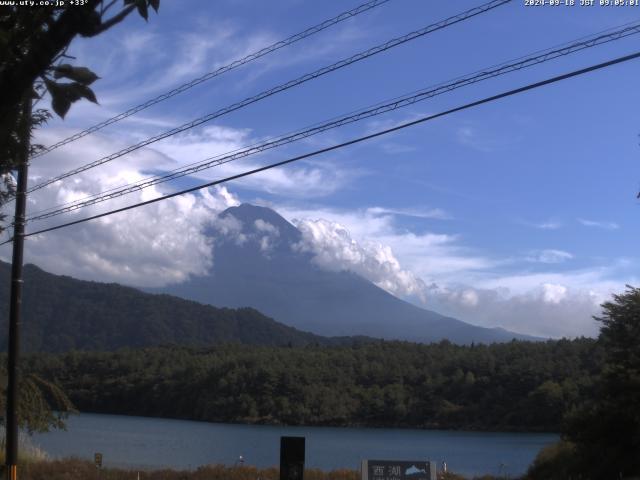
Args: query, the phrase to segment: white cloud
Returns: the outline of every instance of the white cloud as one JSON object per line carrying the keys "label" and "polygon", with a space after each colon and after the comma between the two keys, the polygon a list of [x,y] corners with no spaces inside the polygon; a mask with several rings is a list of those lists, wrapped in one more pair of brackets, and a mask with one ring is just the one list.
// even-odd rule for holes
{"label": "white cloud", "polygon": [[562,263],[566,261],[574,258],[574,255],[568,252],[562,250],[552,249],[546,249],[538,251],[533,252],[526,259],[531,262],[537,262],[547,264],[551,264]]}
{"label": "white cloud", "polygon": [[546,222],[535,225],[537,228],[549,230],[555,230],[561,228],[562,224],[558,222]]}
{"label": "white cloud", "polygon": [[[76,63],[89,66],[102,77],[94,86],[102,107],[86,106],[92,118],[91,123],[107,118],[148,99],[217,70],[275,43],[283,38],[283,32],[251,28],[229,19],[214,20],[208,17],[185,23],[177,22],[169,36],[152,23],[138,27],[131,24],[124,29],[114,29],[98,39],[76,39],[71,46],[71,53],[77,57]],[[333,28],[330,36],[313,36],[296,45],[272,53],[252,62],[250,66],[236,69],[231,82],[225,81],[225,91],[229,94],[245,95],[249,87],[255,95],[255,81],[266,73],[300,64],[310,63],[319,59],[334,59],[343,55],[370,34],[368,30],[350,22],[346,22]],[[206,97],[207,91],[195,89],[191,93]],[[72,119],[79,109],[74,106]]]}
{"label": "white cloud", "polygon": [[[272,169],[235,180],[234,184],[260,192],[279,195],[309,198],[327,196],[342,188],[361,174],[357,171],[339,166],[328,157],[318,162],[302,162]],[[155,152],[159,158],[156,169],[174,169],[182,166],[214,157],[222,157],[256,143],[250,136],[250,131],[217,126],[211,126],[174,136],[152,146],[148,151]],[[266,165],[271,157],[267,153],[243,158],[194,173],[192,177],[207,181],[217,180],[237,175]],[[279,151],[277,161],[286,158],[287,154]]]}
{"label": "white cloud", "polygon": [[254,223],[255,230],[258,232],[260,249],[264,253],[269,253],[273,248],[277,240],[280,235],[279,229],[275,226],[261,219],[257,219]]}
{"label": "white cloud", "polygon": [[[232,239],[238,245],[243,245],[249,238],[242,232],[243,228],[242,222],[232,215],[225,215],[227,216],[217,218],[215,223],[213,226],[219,235],[228,239]],[[229,206],[235,206],[234,204]]]}
{"label": "white cloud", "polygon": [[546,220],[548,221],[538,222],[521,221],[520,223],[530,227],[539,229],[544,230],[557,230],[562,228],[563,224],[556,220]]}
{"label": "white cloud", "polygon": [[566,298],[567,294],[567,287],[561,285],[546,283],[542,285],[542,297],[545,303],[557,304]]}
{"label": "white cloud", "polygon": [[394,155],[408,153],[417,151],[417,147],[413,146],[409,144],[403,144],[395,142],[386,142],[382,144],[382,148],[386,153]]}
{"label": "white cloud", "polygon": [[236,59],[238,54],[244,52],[244,47],[253,44],[254,34],[240,35],[236,26],[229,22],[217,22],[204,26],[185,26],[169,36],[158,31],[156,26],[152,24],[137,28],[131,27],[118,36],[114,30],[99,41],[77,40],[72,44],[71,49],[78,58],[77,63],[91,65],[104,80],[96,85],[102,91],[99,97],[102,104],[127,108],[151,96],[174,88],[180,84],[211,71]]}
{"label": "white cloud", "polygon": [[[32,237],[27,240],[26,261],[34,263],[49,271],[86,279],[99,279],[103,281],[115,281],[138,286],[157,286],[184,281],[188,276],[204,274],[211,268],[213,262],[211,242],[203,233],[203,229],[214,221],[216,212],[210,208],[200,199],[200,195],[186,195],[75,226],[63,231],[56,231]],[[213,191],[208,193],[209,199],[218,193]],[[217,200],[220,204],[224,202],[224,195]]]}
{"label": "white cloud", "polygon": [[613,222],[594,221],[580,218],[578,222],[584,226],[589,227],[598,228],[608,230],[615,230],[621,227],[617,223]]}
{"label": "white cloud", "polygon": [[[62,232],[53,232],[30,238],[27,259],[53,272],[72,275],[79,278],[115,281],[138,286],[155,286],[184,281],[188,276],[205,274],[215,262],[212,239],[206,237],[203,232],[217,220],[217,234],[231,236],[240,244],[247,240],[238,225],[227,219],[216,219],[217,212],[240,203],[226,188],[220,187],[180,196],[141,208],[72,227]],[[143,148],[127,156],[41,189],[30,195],[28,213],[34,214],[46,207],[66,204],[90,195],[144,179],[150,172],[171,170],[203,157],[228,152],[250,142],[249,131],[219,126],[209,126],[167,140],[150,148]],[[305,165],[248,178],[243,184],[257,190],[304,195],[321,195],[334,190],[341,180],[335,181],[343,173],[338,169]],[[30,173],[31,185],[122,148],[133,134],[112,136],[97,134],[50,153],[44,161],[34,162]],[[85,217],[141,201],[151,200],[172,191],[173,185],[166,183],[60,216],[30,224],[30,231]],[[269,254],[279,233],[273,225],[263,222],[254,226],[261,235],[258,241],[263,252]],[[198,178],[205,181],[226,176],[260,164],[229,165],[201,173]],[[67,130],[51,128],[39,133],[42,143],[52,143],[68,134]]]}
{"label": "white cloud", "polygon": [[457,137],[459,142],[465,145],[469,145],[474,146],[474,143],[478,140],[476,139],[477,135],[476,133],[471,127],[460,127],[457,132]]}
{"label": "white cloud", "polygon": [[[248,129],[238,129],[217,125],[185,132],[138,150],[99,167],[101,171],[118,178],[117,182],[112,182],[112,187],[121,186],[141,178],[140,172],[166,172],[192,165],[203,160],[222,156],[246,147],[254,142]],[[326,196],[345,186],[361,173],[340,167],[329,159],[320,162],[306,162],[273,169],[233,181],[235,185],[271,194],[310,198]],[[129,142],[134,143],[145,137],[139,129],[136,134],[120,129],[113,135],[94,134],[65,147],[65,156],[56,151],[48,155],[46,162],[38,162],[29,174],[33,184],[125,148]],[[237,160],[194,173],[191,177],[203,182],[219,180],[263,166],[266,159],[258,156]],[[50,129],[38,133],[37,141],[46,144],[51,144],[69,134],[69,129]],[[92,189],[82,188],[78,185],[72,185],[73,195],[66,191],[66,201],[76,200],[83,196],[100,192],[97,185]],[[80,177],[83,183],[88,182],[93,174],[91,169]]]}
{"label": "white cloud", "polygon": [[280,232],[277,227],[261,219],[257,219],[254,223],[255,227],[257,231],[266,233],[267,234],[275,236],[279,236]]}
{"label": "white cloud", "polygon": [[227,208],[240,205],[240,202],[235,195],[229,192],[225,186],[217,186],[212,189],[204,189],[200,191],[201,196],[205,206],[215,211],[221,211]]}
{"label": "white cloud", "polygon": [[[423,306],[475,324],[490,327],[500,326],[514,331],[549,337],[597,335],[598,324],[591,317],[600,313],[599,305],[613,293],[623,291],[625,283],[636,284],[638,279],[622,272],[631,270],[627,261],[604,267],[559,272],[551,271],[533,273],[514,270],[513,260],[489,258],[463,246],[458,235],[406,232],[396,227],[393,214],[381,212],[389,210],[382,207],[348,211],[326,209],[308,210],[285,207],[277,207],[288,218],[307,218],[294,221],[305,233],[308,250],[316,253],[316,262],[327,268],[352,270],[391,292],[409,298]],[[527,259],[551,266],[572,259],[574,254],[556,249],[534,251]],[[393,256],[392,269],[384,269],[375,254],[387,251]],[[405,278],[411,279],[406,288]],[[402,272],[407,276],[399,276],[396,272]],[[415,293],[421,287],[422,294]]]}
{"label": "white cloud", "polygon": [[[203,233],[204,228],[215,220],[217,212],[226,207],[239,204],[236,197],[221,187],[181,196],[136,209],[80,224],[66,229],[28,237],[25,259],[57,274],[66,274],[79,278],[106,281],[115,281],[137,286],[156,286],[183,281],[190,275],[206,273],[213,263],[211,241]],[[110,164],[37,191],[29,196],[28,212],[33,213],[53,205],[63,204],[83,196],[144,178],[140,172],[132,168]],[[104,211],[159,197],[166,192],[154,187],[142,191],[68,214],[29,224],[28,231],[33,231],[96,214]],[[101,154],[110,143],[97,135],[89,148],[69,148],[64,154],[53,151],[45,161],[33,162],[33,177],[48,178],[59,168],[67,169],[79,158],[86,161],[85,152]],[[146,165],[147,152],[142,151],[137,154],[140,165]],[[1,251],[5,259],[9,256],[8,247]]]}
{"label": "white cloud", "polygon": [[[399,111],[396,113],[392,113],[379,117],[375,117],[371,120],[366,121],[365,126],[365,133],[370,134],[385,130],[391,129],[410,122],[423,118],[430,114],[430,112],[412,111],[414,112]],[[389,149],[389,145],[392,145],[391,151],[395,150],[393,146],[398,146],[397,142],[390,142],[387,140],[382,140],[378,140],[385,150]],[[405,146],[401,146],[401,150],[405,148]]]}
{"label": "white cloud", "polygon": [[359,243],[354,240],[347,229],[338,223],[321,219],[315,220],[294,220],[295,225],[302,233],[302,241],[295,246],[296,250],[314,253],[313,261],[322,268],[335,271],[348,270],[358,274],[391,293],[402,296],[420,296],[424,294],[425,286],[423,282],[410,272],[401,268],[390,247],[375,242]]}
{"label": "white cloud", "polygon": [[478,128],[467,125],[459,128],[456,133],[458,142],[463,145],[484,153],[492,153],[499,150],[503,150],[521,139],[518,138],[506,138],[500,137],[493,133],[482,131]]}
{"label": "white cloud", "polygon": [[[497,262],[471,254],[457,244],[457,237],[398,233],[394,235],[391,223],[381,222],[368,230],[379,233],[374,240],[365,236],[363,241],[356,240],[347,228],[333,222],[317,219],[294,222],[304,232],[306,249],[314,253],[316,264],[329,269],[348,269],[359,274],[394,294],[421,300],[421,305],[478,325],[490,327],[500,326],[514,331],[546,337],[597,335],[598,324],[591,317],[600,313],[599,305],[613,293],[624,288],[624,282],[606,279],[614,272],[608,269],[575,271],[567,273],[547,272],[533,274],[499,275],[494,274]],[[547,260],[566,259],[568,252],[543,252]],[[364,222],[365,214],[359,217],[351,213],[342,213],[343,220]],[[368,231],[367,226],[359,225],[354,230],[361,232]],[[417,275],[416,265],[426,273]],[[317,217],[330,212],[317,212]]]}
{"label": "white cloud", "polygon": [[[277,206],[278,212],[295,223],[297,219],[322,219],[342,225],[356,242],[365,243],[371,242],[390,247],[394,255],[404,265],[411,265],[412,273],[428,282],[435,281],[436,277],[441,281],[445,278],[457,279],[462,271],[466,276],[470,271],[481,270],[495,266],[495,261],[472,251],[460,245],[459,237],[455,235],[428,232],[419,234],[397,229],[395,222],[395,214],[382,213],[382,210],[408,210],[376,207],[348,211],[331,209],[303,209],[287,206]],[[415,211],[413,207],[408,211]]]}
{"label": "white cloud", "polygon": [[388,214],[413,217],[427,219],[451,219],[452,217],[442,209],[436,208],[430,208],[426,207],[422,208],[397,208],[375,207],[371,207],[366,210],[371,214],[378,215]]}
{"label": "white cloud", "polygon": [[[370,31],[355,24],[344,23],[332,29],[332,34],[328,36],[312,37],[305,39],[303,43],[294,44],[286,49],[286,55],[282,51],[272,55],[268,55],[258,60],[244,81],[238,83],[242,86],[247,86],[265,74],[276,70],[290,67],[301,64],[309,64],[314,65],[308,71],[312,71],[318,68],[317,62],[322,61],[324,66],[335,62],[337,58],[343,58],[348,55],[352,55],[355,49],[370,35]],[[280,40],[282,36],[273,32],[255,32],[253,41],[249,42],[242,53],[238,52],[233,58],[241,58]]]}
{"label": "white cloud", "polygon": [[600,314],[600,302],[609,297],[603,292],[599,293],[578,287],[574,288],[558,284],[545,283],[521,293],[512,291],[507,287],[491,288],[475,288],[462,286],[454,287],[444,287],[432,286],[429,299],[437,310],[465,321],[488,327],[499,326],[513,331],[552,338],[581,336],[596,336],[599,327],[592,317]]}
{"label": "white cloud", "polygon": [[[278,211],[306,232],[309,243],[315,244],[315,251],[318,264],[352,270],[394,294],[415,300],[423,305],[429,306],[427,283],[455,281],[475,271],[482,271],[496,265],[495,261],[478,255],[459,244],[459,238],[453,235],[430,233],[417,234],[397,229],[394,222],[394,214],[381,212],[394,209],[376,207],[349,211],[325,209],[309,210],[278,206]],[[399,209],[411,211],[415,209]]]}
{"label": "white cloud", "polygon": [[119,42],[112,45],[114,50],[122,50],[121,62],[124,56],[124,61],[130,69],[137,69],[142,59],[147,66],[148,64],[165,58],[163,49],[154,48],[163,38],[151,29],[146,28],[143,30],[132,30],[119,37]]}
{"label": "white cloud", "polygon": [[478,294],[474,290],[468,289],[461,292],[460,297],[462,304],[471,307],[477,307],[479,300]]}

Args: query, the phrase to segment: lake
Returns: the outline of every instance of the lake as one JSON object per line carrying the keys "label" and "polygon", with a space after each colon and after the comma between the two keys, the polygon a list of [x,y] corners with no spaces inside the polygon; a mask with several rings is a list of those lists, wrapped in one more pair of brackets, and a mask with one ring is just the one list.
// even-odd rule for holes
{"label": "lake", "polygon": [[315,427],[287,427],[222,424],[154,418],[83,413],[72,416],[67,421],[67,430],[34,435],[31,442],[56,458],[73,456],[92,460],[95,452],[103,453],[103,466],[139,468],[171,467],[181,469],[193,469],[201,465],[220,463],[232,466],[242,454],[245,464],[263,467],[279,465],[279,437],[285,435],[306,437],[306,466],[329,470],[339,468],[359,469],[360,459],[435,460],[438,464],[445,459],[449,470],[465,475],[500,474],[511,476],[523,473],[541,448],[558,440],[557,434],[499,433],[425,430]]}

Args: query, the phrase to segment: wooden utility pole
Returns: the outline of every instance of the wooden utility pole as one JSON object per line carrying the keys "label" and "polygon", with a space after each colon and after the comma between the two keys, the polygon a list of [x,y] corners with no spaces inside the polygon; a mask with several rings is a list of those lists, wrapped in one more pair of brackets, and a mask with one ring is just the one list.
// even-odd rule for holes
{"label": "wooden utility pole", "polygon": [[16,191],[12,262],[10,304],[8,356],[8,374],[6,414],[6,464],[7,480],[17,480],[18,444],[19,431],[17,414],[19,375],[18,369],[20,338],[21,312],[23,277],[23,261],[28,165],[30,145],[31,105],[31,99],[27,98],[24,102],[18,130],[20,136],[21,146],[17,169],[17,186]]}

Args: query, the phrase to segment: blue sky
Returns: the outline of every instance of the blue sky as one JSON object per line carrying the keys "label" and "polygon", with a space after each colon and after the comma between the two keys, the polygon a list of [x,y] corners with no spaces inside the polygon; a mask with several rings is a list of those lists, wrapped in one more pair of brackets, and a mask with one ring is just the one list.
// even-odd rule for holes
{"label": "blue sky", "polygon": [[[239,201],[269,205],[303,229],[329,268],[351,268],[395,294],[470,322],[554,337],[597,334],[597,305],[628,283],[638,285],[638,220],[640,103],[638,60],[445,117],[372,141],[240,181],[215,190],[30,240],[26,258],[52,271],[93,279],[105,279],[143,286],[179,280],[215,267],[215,256],[201,230],[212,212]],[[282,93],[33,195],[30,212],[234,149],[518,57],[640,19],[640,7],[526,6],[516,1]],[[148,24],[134,16],[100,38],[75,41],[69,52],[103,78],[93,84],[101,105],[75,104],[65,121],[55,119],[36,137],[45,145],[359,4],[355,2],[163,0],[159,15],[151,14]],[[481,4],[473,1],[390,0],[387,4],[201,85],[118,124],[33,161],[32,184],[378,44]],[[70,220],[166,192],[329,145],[640,49],[640,34],[532,68],[451,92],[405,109],[314,137],[290,146],[64,217]]]}

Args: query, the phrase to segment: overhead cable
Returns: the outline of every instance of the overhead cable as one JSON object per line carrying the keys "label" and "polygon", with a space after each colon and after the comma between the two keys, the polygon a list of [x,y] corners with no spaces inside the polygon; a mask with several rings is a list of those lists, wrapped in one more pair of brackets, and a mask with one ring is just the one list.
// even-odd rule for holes
{"label": "overhead cable", "polygon": [[[218,180],[210,182],[159,197],[88,217],[46,228],[25,234],[25,237],[32,236],[68,227],[133,209],[206,188],[217,185],[282,166],[301,160],[356,144],[432,120],[508,97],[595,71],[635,59],[640,58],[640,52],[635,53],[550,78],[479,100],[432,115],[422,117],[416,120],[408,122],[364,136],[359,137],[345,142],[264,166]],[[1,246],[14,240],[12,238],[0,244]]]}
{"label": "overhead cable", "polygon": [[36,212],[28,217],[27,221],[41,220],[66,213],[109,200],[166,182],[291,143],[329,130],[412,105],[418,102],[479,82],[546,62],[551,60],[623,38],[640,32],[640,21],[607,34],[589,37],[583,40],[557,47],[532,56],[520,57],[516,60],[491,67],[400,97],[308,127],[304,129],[246,147],[205,159],[167,173],[115,188],[58,206]]}
{"label": "overhead cable", "polygon": [[109,162],[158,141],[188,130],[256,102],[362,60],[408,42],[489,11],[513,0],[493,0],[484,4],[402,36],[393,39],[367,50],[282,84],[206,115],[187,123],[169,130],[97,160],[74,169],[50,179],[44,181],[29,189],[28,193],[38,190],[56,182]]}
{"label": "overhead cable", "polygon": [[302,40],[346,20],[377,7],[391,0],[371,0],[352,9],[291,36],[283,40],[279,41],[192,80],[136,106],[129,109],[124,112],[105,120],[47,147],[39,153],[31,156],[32,159],[43,155],[62,146],[77,140],[133,115],[150,107],[186,91],[198,85],[260,58],[264,56]]}

